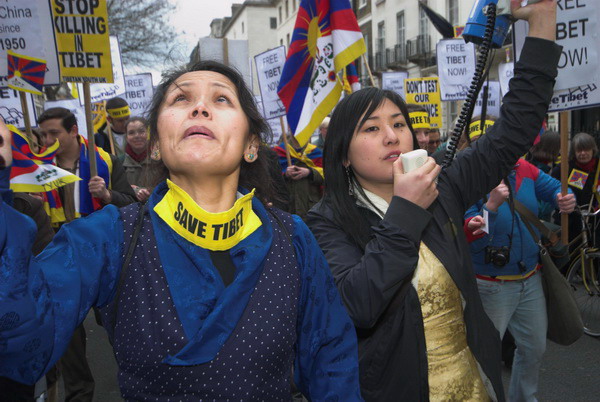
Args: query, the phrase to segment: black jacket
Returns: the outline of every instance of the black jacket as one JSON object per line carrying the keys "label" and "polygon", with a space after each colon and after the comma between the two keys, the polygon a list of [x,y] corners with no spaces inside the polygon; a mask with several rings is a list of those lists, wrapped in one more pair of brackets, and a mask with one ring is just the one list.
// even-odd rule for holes
{"label": "black jacket", "polygon": [[467,342],[484,373],[484,383],[491,383],[495,392],[494,399],[504,400],[501,376],[500,340],[497,331],[485,313],[479,296],[469,250],[462,228],[464,211],[496,186],[531,145],[541,126],[550,100],[561,48],[549,41],[527,37],[520,61],[515,65],[515,75],[510,84],[510,92],[504,97],[501,116],[492,129],[469,149],[465,150],[439,177],[437,199],[427,211],[402,198],[394,197],[383,220],[369,210],[360,209],[372,227],[372,236],[364,251],[334,222],[332,206],[324,199],[310,211],[307,222],[323,250],[345,305],[356,326],[359,339],[360,377],[363,398],[374,401],[429,400],[427,358],[421,308],[416,290],[410,283],[418,261],[419,244],[422,240],[443,264],[464,297],[464,317],[467,330]]}

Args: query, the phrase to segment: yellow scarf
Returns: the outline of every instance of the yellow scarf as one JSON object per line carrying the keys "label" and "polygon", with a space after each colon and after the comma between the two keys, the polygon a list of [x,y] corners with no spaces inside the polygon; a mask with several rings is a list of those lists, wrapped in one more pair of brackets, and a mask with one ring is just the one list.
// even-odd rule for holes
{"label": "yellow scarf", "polygon": [[227,211],[219,213],[210,213],[201,208],[185,191],[169,180],[166,180],[169,190],[160,202],[155,206],[154,210],[162,220],[178,234],[190,242],[208,250],[217,251],[229,250],[251,234],[263,224],[252,209],[252,199],[254,195],[254,190],[240,198],[236,201],[232,208]]}

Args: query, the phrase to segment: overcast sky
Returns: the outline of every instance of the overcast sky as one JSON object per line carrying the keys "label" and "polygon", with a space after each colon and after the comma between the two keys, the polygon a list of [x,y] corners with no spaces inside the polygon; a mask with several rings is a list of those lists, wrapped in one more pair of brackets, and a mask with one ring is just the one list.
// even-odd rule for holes
{"label": "overcast sky", "polygon": [[[231,6],[234,2],[242,4],[243,0],[170,0],[177,6],[171,18],[171,23],[177,32],[180,45],[172,55],[177,61],[179,65],[188,62],[190,53],[200,38],[210,35],[210,24],[213,19],[231,16]],[[155,69],[150,69],[153,75],[153,82],[155,86],[160,82],[161,76],[161,70],[164,66],[157,65]],[[126,69],[125,73],[130,74],[149,71],[147,68],[135,68]]]}

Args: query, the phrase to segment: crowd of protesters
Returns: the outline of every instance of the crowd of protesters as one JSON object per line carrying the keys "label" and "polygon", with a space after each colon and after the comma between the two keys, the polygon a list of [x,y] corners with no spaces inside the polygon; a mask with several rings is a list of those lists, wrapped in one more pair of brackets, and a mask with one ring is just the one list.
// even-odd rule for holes
{"label": "crowd of protesters", "polygon": [[[132,116],[126,101],[118,97],[107,101],[107,123],[95,134],[96,154],[90,157],[76,117],[66,108],[49,108],[38,119],[41,147],[60,143],[54,163],[82,179],[44,194],[14,194],[9,189],[11,159],[9,130],[0,121],[0,254],[0,400],[32,400],[36,381],[45,375],[49,400],[56,400],[57,381],[64,379],[66,400],[92,401],[95,384],[86,360],[86,334],[82,323],[91,309],[106,331],[116,357],[121,396],[127,400],[289,400],[294,395],[314,400],[454,400],[535,401],[547,324],[537,245],[514,210],[513,199],[540,216],[573,212],[576,205],[597,205],[599,165],[595,140],[587,134],[576,134],[566,164],[595,178],[562,196],[557,175],[556,135],[547,131],[532,149],[547,112],[562,48],[555,43],[556,2],[545,0],[522,8],[514,4],[513,17],[528,20],[530,29],[499,117],[475,117],[463,136],[465,145],[446,169],[440,168],[436,155],[446,152],[438,130],[431,128],[426,108],[407,104],[395,92],[367,87],[344,98],[321,125],[315,144],[300,144],[288,133],[270,150],[270,132],[240,74],[218,62],[204,61],[168,74],[157,88],[147,116]],[[507,397],[501,377],[501,338],[509,330],[517,347]],[[400,155],[419,148],[431,155],[423,166],[404,173]],[[98,175],[90,178],[90,158],[98,162]]]}

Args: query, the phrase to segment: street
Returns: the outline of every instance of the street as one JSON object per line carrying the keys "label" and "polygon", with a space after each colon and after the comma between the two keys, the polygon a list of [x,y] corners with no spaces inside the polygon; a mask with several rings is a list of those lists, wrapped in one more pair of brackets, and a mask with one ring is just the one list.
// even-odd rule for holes
{"label": "street", "polygon": [[[596,401],[600,399],[600,338],[592,338],[585,335],[573,345],[564,348],[549,341],[541,370],[538,397],[539,401]],[[116,375],[117,370],[112,351],[108,342],[104,329],[96,325],[92,312],[87,318],[85,322],[88,338],[88,351],[89,361],[96,383],[96,389],[94,401],[103,402],[111,402],[121,400]],[[510,370],[504,368],[503,373],[504,385],[506,390],[510,377]]]}

